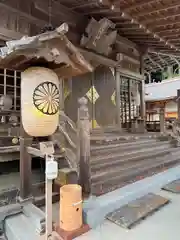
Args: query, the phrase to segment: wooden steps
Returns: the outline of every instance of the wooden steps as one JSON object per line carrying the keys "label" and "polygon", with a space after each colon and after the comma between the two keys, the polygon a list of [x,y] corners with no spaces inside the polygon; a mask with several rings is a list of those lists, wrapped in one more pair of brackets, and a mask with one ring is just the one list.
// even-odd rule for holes
{"label": "wooden steps", "polygon": [[[116,140],[108,142],[107,140],[109,136],[105,137],[104,135],[104,140],[100,142],[99,141],[91,143],[91,157],[92,189],[92,194],[99,195],[111,191],[117,188],[125,185],[133,181],[137,181],[138,179],[153,175],[154,174],[161,171],[166,167],[166,168],[174,166],[180,163],[180,151],[178,148],[174,148],[168,141],[160,141],[148,134],[144,134],[141,138],[140,134],[137,139],[136,136],[131,137],[129,141],[125,139],[124,141],[120,142],[118,137],[116,136]],[[113,135],[111,134],[111,140]]]}

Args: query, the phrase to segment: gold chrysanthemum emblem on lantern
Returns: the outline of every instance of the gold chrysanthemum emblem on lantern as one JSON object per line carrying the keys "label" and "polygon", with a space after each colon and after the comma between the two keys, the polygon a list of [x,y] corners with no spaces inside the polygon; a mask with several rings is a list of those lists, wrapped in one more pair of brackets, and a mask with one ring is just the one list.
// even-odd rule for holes
{"label": "gold chrysanthemum emblem on lantern", "polygon": [[44,82],[40,84],[35,88],[33,96],[33,102],[36,108],[44,114],[49,115],[53,115],[57,113],[59,109],[59,91],[56,85],[57,84],[55,84],[51,82]]}

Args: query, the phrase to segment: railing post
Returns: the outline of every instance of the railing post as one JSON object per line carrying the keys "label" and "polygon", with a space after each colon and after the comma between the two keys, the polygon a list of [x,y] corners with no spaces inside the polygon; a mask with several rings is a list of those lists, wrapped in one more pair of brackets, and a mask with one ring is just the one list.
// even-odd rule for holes
{"label": "railing post", "polygon": [[115,72],[116,88],[116,123],[119,130],[120,131],[122,130],[121,115],[121,106],[120,91],[120,73],[116,67]]}
{"label": "railing post", "polygon": [[82,187],[83,193],[89,195],[91,192],[91,178],[90,159],[90,127],[89,114],[87,104],[88,103],[87,99],[83,97],[84,98],[79,99],[78,101],[79,105],[78,112],[78,135],[79,143],[77,148],[78,148],[79,171],[79,183]]}
{"label": "railing post", "polygon": [[19,199],[20,201],[24,201],[32,197],[32,168],[31,170],[32,159],[31,155],[28,153],[27,148],[28,147],[32,145],[32,137],[28,136],[23,127],[22,123],[21,121],[20,132],[20,194]]}
{"label": "railing post", "polygon": [[160,121],[160,132],[163,133],[165,132],[165,110],[163,105],[162,107],[160,107],[159,115]]}
{"label": "railing post", "polygon": [[178,117],[178,123],[180,123],[180,89],[178,89],[177,92],[177,102],[178,114],[177,119]]}
{"label": "railing post", "polygon": [[143,78],[140,85],[140,110],[141,122],[140,127],[142,132],[145,132],[146,130],[146,112],[145,95],[145,76],[144,72],[145,74],[144,65],[144,59],[147,52],[147,48],[142,48],[140,52],[141,52],[140,59],[140,74],[141,74]]}

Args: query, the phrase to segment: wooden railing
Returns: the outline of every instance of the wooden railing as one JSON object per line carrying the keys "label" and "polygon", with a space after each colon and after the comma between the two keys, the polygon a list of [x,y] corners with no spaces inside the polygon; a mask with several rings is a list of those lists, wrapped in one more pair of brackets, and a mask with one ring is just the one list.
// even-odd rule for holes
{"label": "wooden railing", "polygon": [[78,121],[77,125],[62,111],[60,111],[60,121],[58,129],[56,133],[52,137],[55,144],[57,144],[60,149],[63,149],[63,153],[69,165],[69,167],[74,169],[77,171],[79,178],[79,182],[82,187],[84,193],[90,194],[91,190],[91,183],[90,160],[90,128],[89,115],[86,98],[79,99],[78,117]]}

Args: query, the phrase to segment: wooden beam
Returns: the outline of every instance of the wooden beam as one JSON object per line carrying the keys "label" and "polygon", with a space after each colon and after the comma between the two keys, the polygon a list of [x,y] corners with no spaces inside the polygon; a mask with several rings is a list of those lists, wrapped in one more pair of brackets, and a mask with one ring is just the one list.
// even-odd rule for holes
{"label": "wooden beam", "polygon": [[154,7],[149,10],[145,11],[140,11],[140,12],[136,14],[136,18],[143,17],[150,14],[159,13],[161,11],[167,10],[175,8],[178,8],[180,5],[180,4],[179,0],[175,3],[173,2],[167,5],[167,4],[159,6],[158,5],[157,3],[156,8],[154,8]]}
{"label": "wooden beam", "polygon": [[[159,47],[163,47],[163,44],[161,43],[150,42],[150,43],[146,41],[145,42],[148,46],[149,45]],[[141,42],[144,42],[144,40],[142,41],[136,41],[139,45],[143,43]],[[165,45],[164,48],[167,48]]]}
{"label": "wooden beam", "polygon": [[171,58],[173,61],[174,59],[174,62],[178,64],[180,67],[180,61],[178,60],[176,59],[178,58],[172,57]]}
{"label": "wooden beam", "polygon": [[[77,26],[78,23],[83,23],[83,20],[86,20],[81,15],[76,13],[72,10],[71,10],[63,5],[58,2],[60,1],[56,1],[52,0],[52,13],[53,17],[57,17],[57,18],[61,23],[61,21],[66,22],[70,25]],[[48,15],[49,11],[49,6],[48,1],[41,0],[37,0],[33,2],[35,3],[34,4],[35,8],[47,15]]]}
{"label": "wooden beam", "polygon": [[[158,41],[159,40],[153,39],[146,39],[146,44],[159,44],[163,45],[163,43]],[[140,41],[139,39],[140,43],[143,43],[141,42],[145,40],[144,39],[141,39]],[[138,40],[136,41],[137,43],[138,41]]]}
{"label": "wooden beam", "polygon": [[149,59],[153,64],[153,65],[157,66],[161,69],[163,69],[163,68],[159,63],[154,61],[150,56],[148,53],[147,59],[148,57]]}
{"label": "wooden beam", "polygon": [[91,2],[83,4],[81,4],[81,3],[77,5],[70,8],[70,9],[74,11],[75,10],[76,10],[88,7],[95,6],[93,7],[98,7],[99,5],[98,1],[94,2]]}
{"label": "wooden beam", "polygon": [[161,34],[172,32],[172,31],[175,32],[179,30],[180,30],[180,26],[178,27],[174,27],[173,29],[173,27],[169,29],[166,29],[168,28],[158,31],[156,31],[156,33]]}
{"label": "wooden beam", "polygon": [[98,63],[102,64],[106,66],[112,67],[116,67],[118,64],[118,62],[114,60],[108,58],[96,53],[89,51],[85,49],[81,48],[78,47],[78,49],[87,59],[87,60]]}
{"label": "wooden beam", "polygon": [[30,155],[42,158],[46,158],[45,157],[42,152],[38,149],[33,147],[28,146],[27,149],[27,151]]}
{"label": "wooden beam", "polygon": [[[110,12],[110,9],[108,8],[103,9],[99,8],[96,8],[94,9],[89,10],[88,8],[87,12],[84,12],[83,15],[86,16],[93,15],[108,14],[109,16]],[[120,10],[114,12],[119,13],[120,13]],[[119,19],[120,17],[119,15],[119,17],[117,16]]]}
{"label": "wooden beam", "polygon": [[171,41],[171,37],[177,37],[175,36],[179,37],[180,36],[180,32],[176,33],[173,33],[165,35],[164,35],[161,37],[168,39],[166,40],[170,39]]}
{"label": "wooden beam", "polygon": [[136,43],[134,43],[128,39],[119,35],[117,35],[116,42],[117,43],[122,43],[129,46],[130,47],[135,48],[137,51],[138,47]]}
{"label": "wooden beam", "polygon": [[176,53],[178,52],[174,52],[173,54],[172,50],[161,50],[160,54],[161,53],[165,53],[164,54],[168,55],[168,54],[173,56],[173,55],[177,57],[180,57],[180,52]]}
{"label": "wooden beam", "polygon": [[176,24],[180,24],[180,18],[176,19],[178,20],[165,20],[161,19],[160,21],[157,21],[153,23],[153,22],[150,24],[147,25],[154,31],[157,31],[155,30],[163,27],[170,26]]}
{"label": "wooden beam", "polygon": [[120,66],[121,64],[121,62],[125,60],[126,61],[130,63],[132,63],[138,65],[140,64],[140,61],[136,59],[133,58],[121,53],[118,53],[116,59],[118,62]]}
{"label": "wooden beam", "polygon": [[[116,21],[121,20],[121,17],[124,21],[124,18],[122,18],[122,14],[118,11],[119,12],[116,12],[112,15],[108,15],[108,18],[111,20],[118,20]],[[117,14],[117,15],[116,16],[116,14]]]}
{"label": "wooden beam", "polygon": [[[146,41],[144,40],[149,40],[153,39],[153,37],[145,35],[146,34],[139,36],[141,35],[131,35],[127,34],[126,37],[132,41],[137,40],[135,39],[139,40],[138,39],[142,40]],[[157,41],[158,43],[158,40]]]}
{"label": "wooden beam", "polygon": [[118,28],[116,23],[116,29],[117,29],[121,31],[133,31],[140,30],[138,26],[136,25],[131,26],[133,27],[128,26],[130,27],[124,27],[123,22],[122,24],[122,28],[121,26],[119,27]]}
{"label": "wooden beam", "polygon": [[29,14],[25,12],[21,11],[21,10],[9,5],[8,2],[4,1],[0,1],[0,7],[5,9],[11,12],[15,13],[21,17],[23,17],[27,19],[31,22],[36,24],[37,26],[41,26],[46,24],[47,22],[40,19],[36,17],[31,14]]}
{"label": "wooden beam", "polygon": [[[162,23],[163,25],[163,21],[169,18],[175,17],[179,17],[180,15],[180,13],[173,14],[168,12],[167,12],[168,14],[163,16],[161,15],[157,15],[155,18],[155,16],[152,18],[146,19],[148,20],[144,20],[143,19],[142,24],[148,25],[151,24],[152,26],[156,26],[159,25],[155,23],[158,21],[161,21],[162,20],[161,24]],[[169,24],[171,24],[170,22]]]}
{"label": "wooden beam", "polygon": [[121,26],[125,27],[123,28],[129,27],[127,28],[132,27],[138,27],[139,29],[139,27],[138,23],[128,20],[124,22],[116,22],[116,27]]}
{"label": "wooden beam", "polygon": [[169,64],[165,59],[160,56],[160,54],[157,54],[158,58],[167,65],[169,65]]}
{"label": "wooden beam", "polygon": [[[8,10],[10,12],[9,14],[10,18],[12,13],[17,15],[18,21],[22,21],[22,18],[27,19],[27,23],[31,23],[40,28],[48,24],[48,5],[43,1],[39,0],[34,3],[34,6],[30,4],[30,11],[24,11],[23,9],[24,7],[21,8],[13,4],[10,5],[9,1],[0,1],[0,5],[1,9],[5,9],[8,14]],[[86,24],[86,20],[85,19],[81,17],[81,15],[75,13],[70,10],[59,3],[54,5],[53,6],[52,12],[53,11],[52,23],[56,26],[60,25],[62,22],[66,22],[70,25],[73,26],[77,26],[79,20],[82,23]],[[59,15],[55,15],[55,18],[54,16],[54,12]],[[15,39],[16,35],[15,38],[12,34],[12,38]],[[20,0],[20,4],[22,1],[24,0]],[[31,34],[30,32],[27,34]]]}
{"label": "wooden beam", "polygon": [[16,31],[10,30],[6,28],[0,27],[0,39],[6,41],[10,40],[14,39],[13,40],[22,38],[24,34],[20,33]]}
{"label": "wooden beam", "polygon": [[134,4],[130,4],[130,6],[123,8],[123,11],[128,12],[129,12],[135,9],[140,8],[144,6],[148,6],[146,5],[156,2],[156,0],[145,0],[147,1],[142,0],[139,2],[135,2]]}

